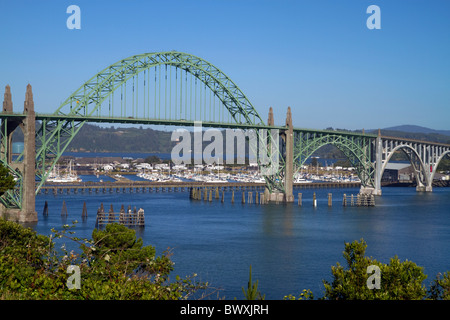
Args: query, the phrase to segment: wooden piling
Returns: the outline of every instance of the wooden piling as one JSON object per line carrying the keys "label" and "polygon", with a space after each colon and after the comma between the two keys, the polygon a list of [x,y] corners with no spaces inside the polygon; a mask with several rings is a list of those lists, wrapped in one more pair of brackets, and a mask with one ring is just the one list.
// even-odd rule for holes
{"label": "wooden piling", "polygon": [[328,206],[331,207],[332,205],[332,194],[330,193],[328,193]]}
{"label": "wooden piling", "polygon": [[48,203],[49,202],[45,201],[43,212],[43,216],[46,217],[48,216]]}
{"label": "wooden piling", "polygon": [[82,215],[82,219],[86,219],[87,217],[87,209],[85,200],[83,204]]}
{"label": "wooden piling", "polygon": [[316,193],[314,191],[313,196],[313,206],[316,207],[317,205]]}
{"label": "wooden piling", "polygon": [[110,208],[108,214],[108,222],[114,222],[115,218],[114,220],[115,216],[114,218],[114,211],[113,206],[111,203]]}
{"label": "wooden piling", "polygon": [[298,205],[301,206],[302,206],[302,193],[298,193]]}
{"label": "wooden piling", "polygon": [[64,199],[63,201],[61,213],[62,218],[63,217],[67,217],[68,215],[66,204]]}
{"label": "wooden piling", "polygon": [[119,214],[119,223],[123,224],[125,220],[125,216],[124,218],[125,213],[125,209],[123,204],[122,203],[121,208]]}
{"label": "wooden piling", "polygon": [[138,211],[138,218],[137,223],[138,225],[143,227],[144,225],[145,227],[145,220],[144,211],[141,207]]}
{"label": "wooden piling", "polygon": [[138,211],[135,206],[132,212],[130,204],[128,207],[128,211],[126,213],[123,204],[122,205],[119,213],[114,213],[112,205],[108,213],[106,215],[102,207],[97,210],[96,227],[100,227],[105,224],[112,223],[117,223],[129,226],[135,226],[144,227],[145,223],[144,211],[141,207]]}

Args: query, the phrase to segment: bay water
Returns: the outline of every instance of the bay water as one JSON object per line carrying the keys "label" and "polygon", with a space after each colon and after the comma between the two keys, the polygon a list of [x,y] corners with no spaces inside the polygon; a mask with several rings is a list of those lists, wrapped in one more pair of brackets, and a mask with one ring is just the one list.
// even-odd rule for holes
{"label": "bay water", "polygon": [[[131,192],[60,194],[41,194],[36,197],[36,208],[39,220],[33,227],[39,234],[50,235],[52,227],[61,230],[62,225],[78,221],[74,228],[77,237],[90,238],[95,225],[97,210],[103,202],[106,212],[112,204],[117,213],[122,205],[145,209],[145,228],[136,228],[137,236],[143,238],[144,244],[155,246],[158,255],[170,248],[175,267],[170,277],[197,274],[197,280],[209,283],[210,287],[218,289],[208,298],[215,299],[243,299],[242,287],[247,287],[251,265],[253,280],[259,282],[258,287],[267,299],[280,299],[289,294],[297,295],[304,289],[310,289],[317,299],[323,295],[324,288],[322,280],[331,281],[331,266],[337,263],[345,264],[342,254],[345,242],[364,239],[368,246],[366,254],[384,263],[396,255],[403,261],[407,259],[423,267],[428,277],[426,285],[440,273],[450,270],[450,188],[434,188],[433,193],[418,193],[414,188],[384,187],[382,196],[376,197],[376,207],[342,206],[343,194],[358,194],[358,188],[304,189],[294,189],[296,202],[289,204],[241,204],[240,192],[235,192],[235,202],[231,204],[231,192],[226,192],[224,203],[219,200],[207,201],[190,200],[188,192]],[[68,218],[61,218],[63,200],[67,206]],[[87,220],[82,220],[83,203],[86,203],[88,215]],[[297,205],[297,195],[302,192],[302,206]],[[42,216],[46,200],[48,204],[48,216]],[[313,192],[317,195],[317,207],[313,206]],[[332,207],[328,206],[328,193],[332,194]]]}

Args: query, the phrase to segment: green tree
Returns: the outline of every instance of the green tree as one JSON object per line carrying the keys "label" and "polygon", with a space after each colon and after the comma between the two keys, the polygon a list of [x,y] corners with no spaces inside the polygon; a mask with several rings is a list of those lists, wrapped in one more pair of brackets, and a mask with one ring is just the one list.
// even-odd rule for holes
{"label": "green tree", "polygon": [[[205,289],[208,285],[193,281],[193,277],[169,279],[169,274],[173,269],[173,263],[170,259],[170,252],[166,252],[160,257],[155,256],[155,249],[151,246],[143,246],[142,240],[136,238],[135,231],[120,225],[110,225],[104,230],[94,230],[92,239],[80,239],[74,236],[70,226],[65,225],[62,231],[56,231],[49,237],[41,235],[16,223],[0,219],[0,299],[95,299],[133,300],[142,299],[173,300],[186,299],[201,289]],[[80,288],[71,289],[67,284],[70,275],[66,272],[71,265],[79,266],[81,282]],[[66,249],[66,239],[79,243],[82,249],[80,253]]]}
{"label": "green tree", "polygon": [[0,196],[4,194],[7,190],[12,189],[15,187],[15,182],[14,178],[10,173],[7,167],[0,163]]}
{"label": "green tree", "polygon": [[[423,268],[408,260],[401,263],[397,256],[391,258],[389,264],[385,264],[365,256],[367,245],[363,238],[361,241],[355,241],[351,243],[345,243],[345,248],[343,255],[347,263],[347,269],[338,263],[336,266],[332,266],[332,273],[333,279],[331,283],[324,280],[325,292],[324,299],[334,300],[338,299],[347,300],[357,299],[364,300],[378,299],[385,300],[393,299],[398,300],[408,300],[425,299],[427,291],[423,283],[427,276],[423,273]],[[380,289],[370,289],[367,285],[367,280],[371,274],[367,274],[367,268],[371,265],[379,266],[381,272]]]}
{"label": "green tree", "polygon": [[258,289],[258,281],[257,279],[255,283],[253,283],[252,278],[252,269],[250,264],[249,279],[247,289],[242,288],[243,293],[245,298],[245,300],[264,300],[266,295],[262,295],[260,291]]}
{"label": "green tree", "polygon": [[156,164],[161,162],[161,159],[158,157],[154,155],[150,156],[146,158],[145,158],[144,162],[153,164],[154,163]]}
{"label": "green tree", "polygon": [[305,289],[299,294],[298,298],[291,294],[284,296],[283,300],[313,300],[314,298],[314,296],[311,290],[307,289]]}
{"label": "green tree", "polygon": [[450,272],[445,272],[442,274],[438,274],[436,278],[432,283],[429,290],[428,294],[430,299],[437,300],[450,300]]}
{"label": "green tree", "polygon": [[94,259],[102,261],[106,256],[110,264],[115,265],[118,271],[122,272],[131,273],[145,272],[149,274],[159,274],[161,279],[166,280],[169,274],[173,269],[173,263],[168,256],[155,257],[155,248],[152,246],[143,246],[143,242],[142,238],[136,239],[135,230],[131,229],[119,224],[107,224],[104,230],[93,229],[92,238],[96,248],[93,252],[90,248],[84,247],[85,254],[91,252]]}
{"label": "green tree", "polygon": [[436,170],[439,171],[449,171],[450,169],[450,156],[447,155],[447,156],[442,159],[439,164]]}

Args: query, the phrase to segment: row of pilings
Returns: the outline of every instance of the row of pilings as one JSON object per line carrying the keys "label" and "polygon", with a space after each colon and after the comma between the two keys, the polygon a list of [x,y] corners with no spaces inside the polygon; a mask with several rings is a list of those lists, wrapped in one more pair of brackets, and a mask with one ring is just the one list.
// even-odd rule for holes
{"label": "row of pilings", "polygon": [[[119,212],[115,212],[112,203],[107,213],[102,202],[100,206],[97,210],[95,227],[101,227],[107,224],[112,223],[116,223],[121,224],[127,226],[132,226],[145,227],[145,216],[144,209],[140,208],[138,210],[135,206],[133,210],[129,204],[127,210],[122,203]],[[63,199],[61,211],[61,218],[66,219],[68,216],[68,212],[66,203]],[[84,202],[81,217],[84,222],[88,216],[86,202]],[[48,217],[49,208],[47,200],[44,204],[43,215],[44,217]]]}
{"label": "row of pilings", "polygon": [[[221,200],[223,203],[225,199],[225,190],[221,189],[220,191],[218,187],[194,187],[190,188],[189,195],[190,199],[197,200],[203,200],[212,202],[214,197],[215,200]],[[245,195],[245,191],[241,191],[241,203],[258,203],[260,204],[267,203],[264,198],[264,193],[260,193],[256,190],[255,192],[251,191],[247,191],[247,196]],[[236,190],[232,189],[231,194],[231,202],[234,203],[235,201],[235,191]],[[255,196],[252,195],[255,194]]]}
{"label": "row of pilings", "polygon": [[113,205],[111,204],[109,211],[106,213],[102,203],[100,207],[97,211],[96,222],[96,227],[101,227],[107,224],[112,223],[118,223],[127,226],[132,226],[145,227],[145,216],[144,211],[141,207],[138,211],[136,207],[132,210],[130,204],[127,210],[125,210],[123,203],[119,212],[114,212]]}
{"label": "row of pilings", "polygon": [[[225,190],[221,190],[217,187],[192,187],[189,192],[189,198],[193,200],[201,200],[211,202],[214,200],[219,200],[223,203],[225,200]],[[375,206],[375,198],[373,194],[371,195],[360,193],[355,196],[353,194],[349,195],[343,194],[342,206]],[[246,203],[253,204],[251,203],[260,204],[268,204],[269,202],[264,192],[259,193],[259,192],[248,191],[246,196],[246,191],[241,191],[240,202],[244,204]],[[239,201],[239,194],[235,198],[235,190],[231,190],[231,203],[235,203],[235,200]],[[298,200],[297,202],[298,206],[302,206],[303,198],[303,194],[298,192]],[[328,193],[328,206],[331,207],[333,202],[332,199],[332,193]],[[316,194],[314,191],[313,196],[313,207],[317,206],[317,201]]]}

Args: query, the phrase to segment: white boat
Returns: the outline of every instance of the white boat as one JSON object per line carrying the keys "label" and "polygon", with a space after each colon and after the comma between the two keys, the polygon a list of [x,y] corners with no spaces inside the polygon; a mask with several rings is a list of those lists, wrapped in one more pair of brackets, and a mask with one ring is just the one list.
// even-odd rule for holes
{"label": "white boat", "polygon": [[311,180],[307,180],[303,178],[299,178],[295,180],[294,179],[294,183],[312,183],[312,182]]}
{"label": "white boat", "polygon": [[55,171],[55,167],[50,175],[47,179],[48,182],[63,183],[77,182],[81,182],[83,180],[77,176],[73,171],[72,173],[72,161],[70,161],[69,164],[69,172],[65,174],[60,174],[59,171],[59,166]]}
{"label": "white boat", "polygon": [[225,183],[229,181],[218,179],[211,179],[213,180],[208,180],[208,182],[217,183]]}

